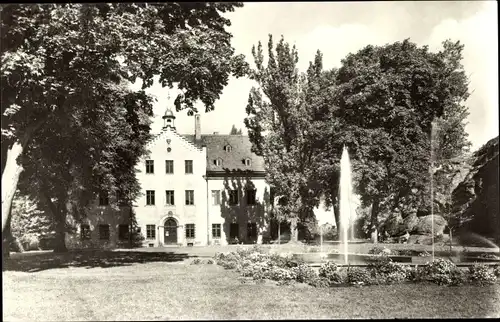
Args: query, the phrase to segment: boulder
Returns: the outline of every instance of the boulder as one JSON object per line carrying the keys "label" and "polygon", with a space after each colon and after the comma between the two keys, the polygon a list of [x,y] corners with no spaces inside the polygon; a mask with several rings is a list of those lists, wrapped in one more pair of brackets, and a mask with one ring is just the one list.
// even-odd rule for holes
{"label": "boulder", "polygon": [[414,229],[414,232],[421,235],[430,235],[432,232],[432,222],[434,219],[434,235],[442,235],[447,224],[446,220],[442,216],[432,215],[422,217],[418,218],[418,221]]}

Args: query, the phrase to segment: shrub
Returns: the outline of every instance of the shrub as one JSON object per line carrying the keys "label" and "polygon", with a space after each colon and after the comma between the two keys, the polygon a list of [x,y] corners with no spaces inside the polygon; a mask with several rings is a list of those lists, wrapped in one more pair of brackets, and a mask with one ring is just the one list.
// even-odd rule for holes
{"label": "shrub", "polygon": [[295,278],[297,282],[303,283],[308,281],[317,277],[317,275],[315,271],[309,265],[305,264],[301,264],[291,269],[295,275],[296,278]]}
{"label": "shrub", "polygon": [[330,284],[341,284],[345,281],[339,269],[338,265],[332,262],[327,262],[322,264],[319,270],[319,277],[322,277],[329,281]]}
{"label": "shrub", "polygon": [[376,246],[372,248],[368,251],[369,254],[378,255],[383,254],[383,252],[385,248],[377,246]]}
{"label": "shrub", "polygon": [[350,268],[347,272],[347,282],[352,285],[370,285],[372,281],[372,279],[369,273],[366,269],[354,267]]}
{"label": "shrub", "polygon": [[424,252],[421,252],[417,255],[420,257],[429,257],[432,255],[426,251],[422,251]]}
{"label": "shrub", "polygon": [[411,279],[413,274],[412,270],[409,266],[393,262],[390,258],[386,257],[378,257],[368,266],[371,272],[372,277],[374,278],[373,282],[376,284],[381,284],[386,283],[388,284],[401,283],[408,279]]}
{"label": "shrub", "polygon": [[496,260],[500,259],[499,257],[493,254],[489,253],[483,253],[478,257],[486,259],[491,259]]}
{"label": "shrub", "polygon": [[498,278],[500,278],[500,265],[496,265],[493,269],[493,274]]}
{"label": "shrub", "polygon": [[312,286],[314,287],[323,288],[331,286],[329,280],[324,277],[317,276],[307,281],[307,284]]}
{"label": "shrub", "polygon": [[429,263],[424,266],[424,270],[425,280],[433,282],[439,285],[447,285],[451,284],[451,272],[457,269],[456,265],[452,262],[444,259],[438,258],[433,262]]}
{"label": "shrub", "polygon": [[469,267],[469,271],[470,277],[472,281],[477,282],[481,284],[491,284],[495,282],[497,278],[495,274],[491,271],[487,265],[475,263],[474,265]]}
{"label": "shrub", "polygon": [[299,260],[293,260],[291,256],[287,255],[275,254],[271,254],[268,258],[269,261],[272,266],[274,266],[282,268],[290,268],[298,266],[298,262],[302,262]]}
{"label": "shrub", "polygon": [[214,264],[214,261],[211,259],[207,259],[205,262],[205,264],[210,264],[208,265]]}
{"label": "shrub", "polygon": [[267,277],[272,280],[278,281],[289,280],[294,280],[296,279],[296,275],[294,271],[293,270],[279,267],[272,267],[268,272]]}
{"label": "shrub", "polygon": [[451,270],[450,275],[450,285],[455,286],[459,286],[465,284],[469,281],[469,277],[465,271],[457,267],[457,268]]}

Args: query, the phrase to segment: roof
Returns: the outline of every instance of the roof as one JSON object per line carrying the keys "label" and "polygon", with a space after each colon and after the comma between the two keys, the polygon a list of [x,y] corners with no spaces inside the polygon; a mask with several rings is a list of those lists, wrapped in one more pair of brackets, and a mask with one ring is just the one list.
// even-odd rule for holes
{"label": "roof", "polygon": [[[207,172],[245,171],[246,172],[265,172],[264,159],[251,151],[252,144],[247,136],[239,135],[226,135],[212,134],[210,135],[202,134],[200,142],[195,142],[195,135],[181,135],[196,145],[200,146],[205,145],[207,149]],[[214,164],[214,160],[218,159],[222,160],[221,165]],[[231,146],[231,150],[226,152],[225,148],[227,145]],[[245,160],[250,159],[250,165],[245,164]]]}
{"label": "roof", "polygon": [[173,113],[171,109],[169,108],[167,108],[163,117],[164,118],[171,117],[169,118],[174,118],[174,119],[176,118]]}

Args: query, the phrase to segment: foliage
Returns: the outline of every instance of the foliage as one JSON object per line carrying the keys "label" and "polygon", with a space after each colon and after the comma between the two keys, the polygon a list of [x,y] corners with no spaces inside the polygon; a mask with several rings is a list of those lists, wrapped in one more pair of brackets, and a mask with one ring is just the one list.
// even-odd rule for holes
{"label": "foliage", "polygon": [[488,265],[476,263],[475,264],[469,267],[469,272],[471,281],[476,282],[482,284],[490,284],[494,283],[497,279],[497,277],[492,270],[491,271]]}
{"label": "foliage", "polygon": [[[316,120],[311,105],[307,103],[308,93],[307,88],[310,78],[304,74],[300,74],[297,68],[298,54],[295,46],[291,47],[282,37],[274,49],[273,38],[269,34],[267,67],[264,63],[264,56],[261,43],[251,48],[256,68],[250,71],[251,78],[258,83],[258,87],[251,89],[246,110],[248,116],[245,120],[249,138],[252,143],[252,151],[264,158],[266,170],[266,180],[273,187],[278,205],[275,208],[275,217],[293,222],[292,227],[293,240],[297,240],[296,221],[313,217],[313,209],[319,202],[319,193],[318,186],[314,179],[315,163],[313,159],[318,148],[313,142],[314,133],[313,124]],[[321,70],[321,56],[318,52],[315,66]]]}
{"label": "foliage", "polygon": [[339,268],[335,263],[331,262],[327,262],[322,264],[319,270],[319,276],[325,278],[330,284],[331,285],[339,285],[344,283],[345,282],[345,278]]}
{"label": "foliage", "polygon": [[196,258],[192,260],[190,264],[193,265],[195,265],[202,264],[202,260],[200,258]]}
{"label": "foliage", "polygon": [[368,254],[379,255],[389,255],[392,253],[391,250],[385,247],[376,246],[372,248],[368,251]]}
{"label": "foliage", "polygon": [[356,267],[352,267],[348,269],[347,274],[347,282],[351,285],[370,285],[372,282],[372,278],[370,274],[366,269]]}
{"label": "foliage", "polygon": [[500,279],[500,266],[498,265],[496,265],[493,269],[493,274],[498,278],[496,279]]}
{"label": "foliage", "polygon": [[[221,15],[243,5],[239,3],[194,3],[137,4],[131,3],[83,4],[73,3],[28,5],[16,4],[1,6],[1,63],[0,76],[2,84],[2,166],[8,162],[10,168],[2,174],[2,197],[15,190],[22,168],[16,164],[17,153],[22,154],[26,180],[36,179],[33,189],[48,196],[42,196],[44,204],[56,217],[59,237],[63,234],[66,205],[83,199],[83,205],[72,205],[72,211],[85,205],[85,201],[95,197],[96,190],[130,190],[123,193],[133,199],[136,188],[133,166],[143,152],[144,144],[149,138],[149,118],[152,114],[151,99],[143,90],[151,86],[156,75],[162,85],[171,87],[175,84],[182,92],[175,101],[177,111],[186,108],[191,115],[195,111],[194,102],[201,99],[207,112],[211,110],[231,75],[242,76],[247,71],[243,56],[235,56],[230,43],[231,35],[224,29],[231,24]],[[142,79],[142,90],[132,91],[126,86],[138,78]],[[2,213],[7,213],[11,201],[2,199]],[[50,205],[52,199],[57,199],[56,204]],[[59,151],[52,153],[55,146]]]}
{"label": "foliage", "polygon": [[317,275],[315,271],[309,265],[305,264],[300,264],[295,267],[294,266],[291,270],[293,273],[297,282],[304,283],[312,279],[315,279]]}
{"label": "foliage", "polygon": [[230,135],[240,135],[242,134],[242,130],[240,127],[239,131],[233,123],[232,129],[231,127]]}
{"label": "foliage", "polygon": [[24,250],[38,249],[39,238],[45,235],[52,233],[54,228],[52,222],[51,217],[37,207],[36,201],[32,200],[30,197],[17,194],[12,204],[11,225],[12,236],[18,240],[23,245],[27,245],[29,249]]}
{"label": "foliage", "polygon": [[452,262],[441,258],[437,258],[432,262],[426,264],[423,268],[423,273],[425,276],[425,280],[433,282],[439,285],[447,285],[451,284],[451,272],[457,269],[456,265]]}

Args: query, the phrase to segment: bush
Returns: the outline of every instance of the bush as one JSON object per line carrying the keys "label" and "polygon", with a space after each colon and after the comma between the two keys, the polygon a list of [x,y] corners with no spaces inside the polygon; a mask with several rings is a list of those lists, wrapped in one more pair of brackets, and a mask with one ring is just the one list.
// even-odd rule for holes
{"label": "bush", "polygon": [[330,281],[324,277],[317,276],[307,281],[307,284],[312,286],[315,287],[322,288],[329,287],[330,285]]}
{"label": "bush", "polygon": [[451,270],[450,275],[450,285],[455,286],[459,286],[465,284],[469,281],[469,277],[465,271],[457,267],[457,268]]}
{"label": "bush", "polygon": [[424,252],[421,252],[417,255],[420,257],[429,257],[432,255],[426,251],[422,251]]}
{"label": "bush", "polygon": [[329,283],[335,285],[341,284],[345,281],[340,271],[339,266],[332,262],[327,262],[322,264],[319,270],[319,277],[322,277],[329,281]]}
{"label": "bush", "polygon": [[491,284],[495,282],[497,278],[497,276],[491,271],[487,265],[475,263],[474,265],[469,267],[469,272],[471,281],[480,283],[481,284]]}
{"label": "bush", "polygon": [[282,281],[287,280],[285,281],[295,280],[297,276],[296,276],[295,272],[291,269],[282,268],[278,267],[272,267],[268,272],[267,277],[272,280],[278,281]]}
{"label": "bush", "polygon": [[444,259],[438,258],[433,262],[429,263],[424,266],[424,279],[433,282],[439,285],[447,285],[451,284],[451,272],[457,269],[456,265],[452,262]]}
{"label": "bush", "polygon": [[302,262],[299,260],[294,260],[290,257],[292,256],[276,254],[271,254],[268,258],[269,262],[274,266],[282,268],[290,268],[298,266],[298,262]]}
{"label": "bush", "polygon": [[347,282],[352,285],[369,285],[372,283],[372,279],[369,273],[366,269],[354,267],[350,268],[347,272]]}
{"label": "bush", "polygon": [[214,261],[211,259],[207,259],[205,262],[205,264],[210,264],[208,265],[214,264]]}
{"label": "bush", "polygon": [[500,266],[498,265],[496,265],[493,269],[493,274],[498,278],[500,278]]}
{"label": "bush", "polygon": [[393,262],[390,258],[386,257],[379,257],[369,264],[369,268],[371,272],[372,277],[374,278],[373,282],[377,284],[389,284],[402,283],[408,279],[412,278],[412,270],[410,266],[397,263]]}
{"label": "bush", "polygon": [[309,265],[305,264],[301,264],[291,269],[293,273],[297,282],[304,283],[312,279],[315,279],[317,276],[316,272]]}

